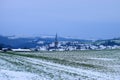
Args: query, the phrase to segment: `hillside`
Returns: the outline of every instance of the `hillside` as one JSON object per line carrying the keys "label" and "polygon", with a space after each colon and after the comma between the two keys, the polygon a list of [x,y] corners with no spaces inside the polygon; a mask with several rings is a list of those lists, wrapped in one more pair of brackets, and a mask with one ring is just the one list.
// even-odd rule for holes
{"label": "hillside", "polygon": [[103,40],[98,40],[93,43],[93,44],[98,45],[111,46],[116,45],[120,46],[120,38],[115,38],[111,39]]}
{"label": "hillside", "polygon": [[120,54],[120,50],[104,50],[100,51],[84,51],[58,52],[22,52],[20,53],[16,52],[11,52],[1,53],[0,51],[0,80],[119,80],[120,78]]}
{"label": "hillside", "polygon": [[[42,37],[44,36],[40,37],[26,37],[22,38],[22,37],[15,38],[11,38],[3,36],[0,36],[0,43],[1,45],[0,46],[4,47],[17,48],[33,48],[37,46],[47,45],[48,44],[52,42],[54,42],[54,37]],[[83,40],[79,39],[69,38],[59,37],[58,40],[61,41],[68,41],[72,42],[73,41],[77,41],[83,43],[90,43],[93,41],[89,40]],[[45,43],[43,44],[39,44],[37,43],[41,41]]]}

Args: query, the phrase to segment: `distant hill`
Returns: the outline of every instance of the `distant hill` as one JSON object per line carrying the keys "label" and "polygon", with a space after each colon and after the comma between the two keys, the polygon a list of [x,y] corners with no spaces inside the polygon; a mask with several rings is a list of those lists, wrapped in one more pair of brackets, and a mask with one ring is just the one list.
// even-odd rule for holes
{"label": "distant hill", "polygon": [[[32,38],[34,37],[30,37],[26,38],[28,37],[24,38],[18,38],[20,37],[16,38],[11,38],[4,36],[0,36],[0,43],[2,47],[18,48],[33,48],[37,46],[47,45],[48,44],[52,42],[54,42],[54,37],[42,37],[44,36],[40,37],[36,37]],[[59,37],[58,40],[61,41],[77,41],[83,43],[89,43],[93,41],[89,40],[83,40],[79,39],[69,38]],[[43,41],[45,43],[43,44],[38,44],[39,41]]]}
{"label": "distant hill", "polygon": [[98,45],[111,46],[116,45],[120,46],[120,38],[114,38],[112,39],[100,40],[95,41],[94,44]]}
{"label": "distant hill", "polygon": [[[33,37],[35,38],[31,37],[27,37],[21,38],[23,37],[19,38],[21,37],[16,38],[12,38],[4,36],[0,36],[0,50],[2,47],[17,48],[35,48],[37,46],[41,46],[50,44],[50,43],[54,42],[54,36],[52,37],[42,37],[44,36],[40,37]],[[69,42],[78,41],[80,43],[86,44],[101,45],[108,46],[119,45],[120,47],[120,38],[116,38],[103,40],[97,40],[93,42],[92,40],[77,39],[71,38],[59,37],[58,40],[61,41],[71,41]],[[41,44],[41,43],[38,42],[45,42]]]}

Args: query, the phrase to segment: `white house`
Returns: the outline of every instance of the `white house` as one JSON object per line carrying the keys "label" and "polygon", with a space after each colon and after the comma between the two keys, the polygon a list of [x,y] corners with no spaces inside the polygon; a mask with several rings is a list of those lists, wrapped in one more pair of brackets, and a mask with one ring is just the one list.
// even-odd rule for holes
{"label": "white house", "polygon": [[12,49],[12,51],[17,52],[30,52],[32,50],[28,49],[24,49],[18,48],[20,49]]}

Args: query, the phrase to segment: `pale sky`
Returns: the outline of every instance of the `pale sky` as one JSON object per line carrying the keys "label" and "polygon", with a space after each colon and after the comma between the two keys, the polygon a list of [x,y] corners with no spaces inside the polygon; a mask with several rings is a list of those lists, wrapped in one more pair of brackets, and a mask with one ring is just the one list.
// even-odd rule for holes
{"label": "pale sky", "polygon": [[78,37],[82,39],[96,39],[109,38],[120,37],[120,0],[0,0],[0,35],[29,35],[27,36],[33,35],[31,36],[43,34],[48,35],[53,35],[57,33],[61,36],[67,36]]}

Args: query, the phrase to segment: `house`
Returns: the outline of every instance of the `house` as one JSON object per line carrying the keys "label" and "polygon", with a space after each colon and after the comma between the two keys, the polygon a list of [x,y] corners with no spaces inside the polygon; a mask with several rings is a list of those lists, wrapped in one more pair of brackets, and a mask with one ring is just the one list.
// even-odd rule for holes
{"label": "house", "polygon": [[6,48],[2,48],[3,53],[4,52],[6,52],[10,49]]}
{"label": "house", "polygon": [[31,52],[31,50],[29,49],[24,49],[18,48],[20,49],[12,49],[12,51],[17,52]]}

